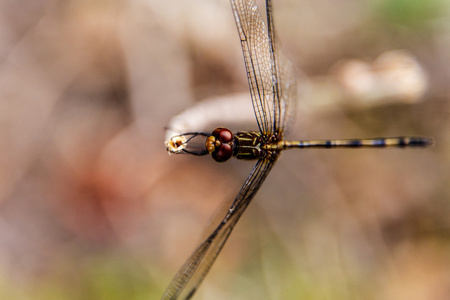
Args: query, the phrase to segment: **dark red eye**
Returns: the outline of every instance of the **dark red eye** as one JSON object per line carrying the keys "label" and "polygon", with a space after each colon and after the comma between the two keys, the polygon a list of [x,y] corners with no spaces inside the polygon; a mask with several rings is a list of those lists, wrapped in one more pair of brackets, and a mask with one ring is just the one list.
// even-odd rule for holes
{"label": "dark red eye", "polygon": [[222,127],[217,127],[212,133],[213,136],[222,143],[228,143],[232,141],[233,137],[233,135],[231,131],[227,129]]}
{"label": "dark red eye", "polygon": [[218,134],[218,139],[223,143],[228,143],[232,141],[233,137],[233,136],[230,130],[224,128],[220,130]]}
{"label": "dark red eye", "polygon": [[212,153],[212,158],[218,162],[224,162],[231,158],[233,151],[231,145],[227,144],[222,144],[216,152]]}
{"label": "dark red eye", "polygon": [[232,147],[228,144],[222,144],[219,149],[217,153],[218,157],[219,157],[226,160],[230,158],[232,155]]}
{"label": "dark red eye", "polygon": [[218,135],[221,130],[225,128],[222,127],[220,127],[216,128],[212,133],[212,137],[213,136],[217,138]]}

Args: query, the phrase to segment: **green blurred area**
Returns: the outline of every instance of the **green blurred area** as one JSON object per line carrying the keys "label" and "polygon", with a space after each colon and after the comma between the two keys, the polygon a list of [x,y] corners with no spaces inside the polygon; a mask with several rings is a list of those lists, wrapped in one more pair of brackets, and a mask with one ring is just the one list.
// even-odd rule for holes
{"label": "green blurred area", "polygon": [[447,1],[437,0],[432,0],[428,1],[424,0],[381,0],[377,5],[375,12],[379,17],[380,19],[395,24],[415,28],[426,28],[432,25],[431,22],[444,18],[448,15],[448,5]]}
{"label": "green blurred area", "polygon": [[59,262],[49,266],[47,270],[30,281],[20,283],[15,280],[11,282],[11,277],[6,274],[2,274],[1,279],[0,298],[4,299],[30,299],[31,295],[33,299],[109,299],[156,299],[160,297],[161,288],[152,278],[148,276],[148,271],[135,261],[127,259],[127,252],[120,255],[114,254],[94,255],[91,254],[84,258],[76,261],[71,261]]}

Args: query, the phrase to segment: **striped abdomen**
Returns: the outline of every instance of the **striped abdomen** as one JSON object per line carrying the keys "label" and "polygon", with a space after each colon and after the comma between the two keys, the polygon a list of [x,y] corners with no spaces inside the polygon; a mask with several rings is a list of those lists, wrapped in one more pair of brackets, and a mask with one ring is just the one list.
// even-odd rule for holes
{"label": "striped abdomen", "polygon": [[338,148],[336,147],[351,148],[370,147],[374,148],[395,147],[424,147],[429,146],[433,143],[432,139],[428,138],[420,137],[392,137],[388,138],[357,139],[328,140],[316,140],[294,141],[281,141],[281,149],[296,148],[304,148],[308,147],[323,148]]}

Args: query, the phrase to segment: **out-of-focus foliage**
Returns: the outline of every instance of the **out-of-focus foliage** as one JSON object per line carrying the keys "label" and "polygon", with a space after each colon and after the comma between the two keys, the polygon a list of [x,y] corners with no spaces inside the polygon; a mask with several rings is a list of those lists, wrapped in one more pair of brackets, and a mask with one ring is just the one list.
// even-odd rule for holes
{"label": "out-of-focus foliage", "polygon": [[425,27],[430,25],[429,22],[433,22],[437,19],[447,17],[448,9],[448,4],[446,1],[438,0],[432,0],[428,1],[420,0],[382,0],[378,5],[377,12],[380,18],[393,23],[410,27]]}

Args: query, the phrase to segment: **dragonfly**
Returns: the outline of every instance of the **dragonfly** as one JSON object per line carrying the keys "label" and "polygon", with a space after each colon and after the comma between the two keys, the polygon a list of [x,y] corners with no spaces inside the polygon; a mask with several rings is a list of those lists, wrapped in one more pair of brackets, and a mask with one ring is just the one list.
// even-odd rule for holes
{"label": "dragonfly", "polygon": [[316,140],[291,141],[283,139],[294,117],[297,97],[297,83],[293,65],[285,56],[276,40],[272,11],[272,0],[266,0],[266,12],[267,22],[265,23],[257,7],[255,0],[230,0],[241,44],[248,80],[253,108],[259,131],[245,131],[234,133],[223,127],[216,128],[212,133],[200,132],[190,132],[172,136],[165,143],[168,153],[186,153],[200,156],[210,154],[215,161],[224,162],[233,157],[244,160],[256,160],[256,163],[230,207],[221,212],[221,221],[217,226],[195,250],[176,274],[164,293],[162,299],[190,299],[195,293],[221,251],[236,224],[265,180],[283,150],[295,148],[355,148],[370,147],[374,148],[393,147],[426,147],[433,143],[432,138],[420,137],[399,137],[360,139]]}

